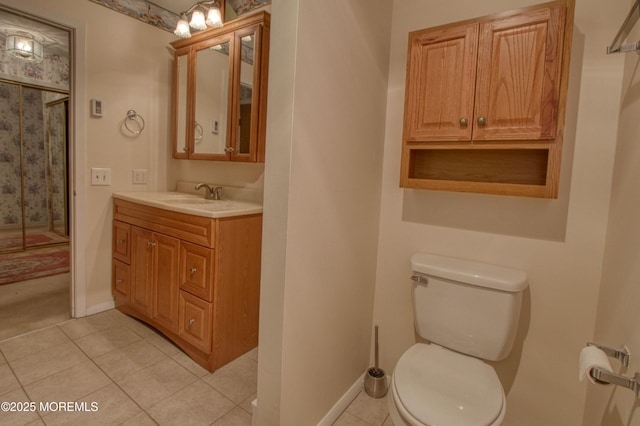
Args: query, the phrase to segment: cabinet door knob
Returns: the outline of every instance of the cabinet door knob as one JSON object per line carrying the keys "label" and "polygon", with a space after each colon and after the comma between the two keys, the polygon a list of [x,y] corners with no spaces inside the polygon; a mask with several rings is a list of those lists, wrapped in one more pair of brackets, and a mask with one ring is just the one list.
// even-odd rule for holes
{"label": "cabinet door knob", "polygon": [[152,248],[156,246],[156,243],[151,241],[148,241],[147,243],[147,247]]}
{"label": "cabinet door knob", "polygon": [[231,153],[234,152],[234,148],[232,147],[226,147],[225,150],[225,152]]}
{"label": "cabinet door knob", "polygon": [[116,282],[118,284],[122,283],[124,281],[121,279],[117,279]]}
{"label": "cabinet door knob", "polygon": [[477,120],[478,125],[485,125],[487,122],[486,118],[484,116],[480,116]]}
{"label": "cabinet door knob", "polygon": [[465,117],[461,118],[460,118],[459,122],[460,126],[465,127],[467,126],[468,122],[467,118],[463,118]]}
{"label": "cabinet door knob", "polygon": [[195,318],[194,320],[193,318],[189,320],[189,325],[193,325],[195,322]]}
{"label": "cabinet door knob", "polygon": [[189,271],[192,275],[193,274],[198,270],[194,267],[193,267],[192,268],[191,267]]}
{"label": "cabinet door knob", "polygon": [[123,244],[127,241],[126,240],[118,239],[117,242],[117,244]]}

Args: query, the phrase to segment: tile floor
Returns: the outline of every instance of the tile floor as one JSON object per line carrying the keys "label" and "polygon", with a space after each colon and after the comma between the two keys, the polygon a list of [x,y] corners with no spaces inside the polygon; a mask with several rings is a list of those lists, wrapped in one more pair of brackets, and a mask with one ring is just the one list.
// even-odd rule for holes
{"label": "tile floor", "polygon": [[[113,309],[93,316],[69,321],[21,336],[0,341],[0,401],[23,403],[35,402],[36,407],[41,408],[40,403],[75,401],[84,411],[63,411],[59,408],[19,412],[0,411],[0,425],[82,425],[89,424],[156,425],[251,425],[251,401],[256,398],[257,374],[257,350],[253,350],[212,374],[200,367],[170,342],[147,326]],[[362,391],[334,424],[339,426],[352,425],[393,425],[388,417],[385,399],[374,400]]]}

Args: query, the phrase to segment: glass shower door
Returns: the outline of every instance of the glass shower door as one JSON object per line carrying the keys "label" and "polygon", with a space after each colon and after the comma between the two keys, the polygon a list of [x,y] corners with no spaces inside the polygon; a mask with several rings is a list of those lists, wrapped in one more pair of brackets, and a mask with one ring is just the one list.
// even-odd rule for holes
{"label": "glass shower door", "polygon": [[0,252],[19,250],[24,248],[22,207],[22,179],[21,156],[21,123],[20,112],[21,86],[0,82],[0,226]]}

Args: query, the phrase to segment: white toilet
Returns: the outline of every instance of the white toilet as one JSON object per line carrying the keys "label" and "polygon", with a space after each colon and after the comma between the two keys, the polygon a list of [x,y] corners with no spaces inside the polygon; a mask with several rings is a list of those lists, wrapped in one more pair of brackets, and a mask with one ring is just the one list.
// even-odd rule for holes
{"label": "white toilet", "polygon": [[506,411],[504,390],[493,368],[480,359],[498,361],[505,358],[511,351],[518,323],[523,292],[527,286],[527,275],[522,271],[458,259],[428,254],[415,254],[411,260],[414,273],[413,300],[417,334],[432,343],[416,343],[401,356],[393,372],[388,397],[390,415],[395,425],[462,426],[488,426],[501,425]]}

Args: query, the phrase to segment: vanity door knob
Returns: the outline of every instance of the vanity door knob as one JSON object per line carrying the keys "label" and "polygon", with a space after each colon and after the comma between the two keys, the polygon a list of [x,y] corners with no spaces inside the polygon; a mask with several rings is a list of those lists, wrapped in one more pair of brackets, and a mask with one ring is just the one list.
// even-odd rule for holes
{"label": "vanity door knob", "polygon": [[193,267],[192,268],[191,267],[189,271],[192,275],[193,274],[198,270],[194,267]]}
{"label": "vanity door knob", "polygon": [[463,118],[465,117],[461,118],[460,118],[459,122],[460,126],[465,127],[467,126],[468,122],[467,118]]}
{"label": "vanity door knob", "polygon": [[477,120],[478,125],[485,125],[487,123],[487,119],[483,116],[480,116]]}

